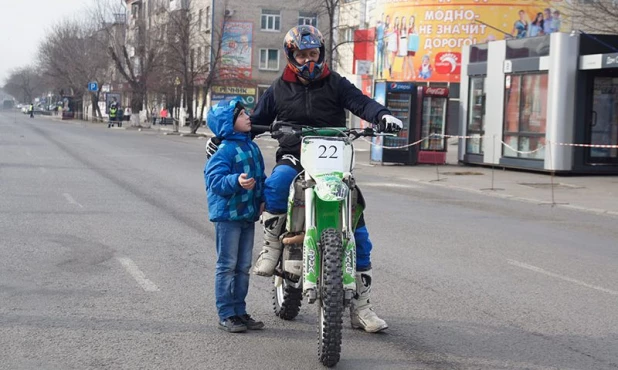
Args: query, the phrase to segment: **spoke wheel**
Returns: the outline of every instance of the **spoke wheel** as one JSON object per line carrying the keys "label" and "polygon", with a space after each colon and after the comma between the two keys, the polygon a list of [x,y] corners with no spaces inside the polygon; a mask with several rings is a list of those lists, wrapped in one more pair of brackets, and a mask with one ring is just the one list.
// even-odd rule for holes
{"label": "spoke wheel", "polygon": [[285,320],[293,320],[299,313],[302,302],[302,277],[297,283],[284,277],[275,276],[273,280],[274,287],[273,288],[273,307],[275,315]]}

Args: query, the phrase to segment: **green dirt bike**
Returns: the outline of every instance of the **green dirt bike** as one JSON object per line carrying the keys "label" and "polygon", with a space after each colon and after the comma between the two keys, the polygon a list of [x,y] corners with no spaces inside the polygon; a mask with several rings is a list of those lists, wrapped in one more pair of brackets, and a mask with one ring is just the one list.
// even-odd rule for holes
{"label": "green dirt bike", "polygon": [[304,295],[310,304],[317,303],[319,320],[318,356],[321,363],[328,367],[336,366],[340,358],[342,335],[343,312],[349,305],[356,291],[355,275],[356,265],[356,249],[354,237],[354,229],[363,208],[358,201],[359,194],[352,171],[356,160],[352,141],[360,137],[377,135],[373,129],[314,128],[278,122],[271,127],[271,136],[277,139],[281,135],[296,135],[301,142],[301,164],[304,169],[296,178],[290,188],[287,216],[286,230],[281,237],[283,248],[279,262],[275,271],[273,297],[275,314],[285,320],[292,320],[298,315]]}

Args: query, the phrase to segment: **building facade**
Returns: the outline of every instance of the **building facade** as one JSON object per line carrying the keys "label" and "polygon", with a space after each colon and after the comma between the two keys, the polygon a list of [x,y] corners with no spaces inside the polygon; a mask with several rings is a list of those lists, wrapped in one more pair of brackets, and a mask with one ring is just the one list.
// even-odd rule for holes
{"label": "building facade", "polygon": [[467,137],[460,142],[459,157],[461,162],[564,173],[593,173],[618,174],[618,50],[612,46],[618,44],[618,36],[580,33],[553,33],[549,35],[515,40],[497,41],[465,47],[462,54],[461,95],[459,130]]}
{"label": "building facade", "polygon": [[[171,24],[177,12],[186,12],[186,22],[190,23],[190,36],[190,50],[183,51],[191,62],[191,75],[175,72],[182,58],[173,65],[170,61],[178,57],[178,51],[164,57],[168,71],[149,83],[148,105],[154,113],[161,106],[189,106],[181,91],[186,91],[186,81],[193,80],[192,108],[196,117],[202,112],[202,106],[207,107],[221,100],[240,95],[249,108],[253,108],[258,98],[280,74],[287,62],[282,50],[283,38],[289,29],[300,24],[319,26],[328,22],[319,15],[319,8],[304,0],[282,3],[275,0],[255,0],[249,3],[239,0],[126,0],[127,22],[126,41],[135,72],[139,74],[144,62],[139,60],[144,57],[146,48],[157,48],[157,41],[161,44],[174,43],[174,37],[179,43],[178,34],[173,32]],[[122,100],[126,103],[128,98],[124,96]]]}
{"label": "building facade", "polygon": [[415,85],[450,89],[446,132],[453,135],[458,133],[459,110],[458,105],[460,97],[462,54],[463,47],[495,40],[518,39],[572,30],[574,24],[583,25],[566,16],[571,11],[566,2],[559,0],[491,0],[477,1],[455,0],[342,0],[339,20],[341,41],[345,42],[339,52],[339,72],[356,80],[358,85],[362,84],[372,86],[381,81],[414,83]]}

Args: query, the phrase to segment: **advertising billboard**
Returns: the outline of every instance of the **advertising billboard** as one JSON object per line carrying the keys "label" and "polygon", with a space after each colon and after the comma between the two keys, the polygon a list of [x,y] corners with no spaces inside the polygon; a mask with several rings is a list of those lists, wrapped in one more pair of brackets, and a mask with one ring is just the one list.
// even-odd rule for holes
{"label": "advertising billboard", "polygon": [[566,23],[561,0],[408,0],[378,0],[371,15],[375,36],[374,78],[405,81],[460,82],[461,50],[463,46],[496,40],[542,36],[556,31],[567,31]]}
{"label": "advertising billboard", "polygon": [[223,29],[221,51],[221,74],[223,78],[238,79],[251,79],[252,53],[252,32],[253,24],[250,22],[225,22]]}

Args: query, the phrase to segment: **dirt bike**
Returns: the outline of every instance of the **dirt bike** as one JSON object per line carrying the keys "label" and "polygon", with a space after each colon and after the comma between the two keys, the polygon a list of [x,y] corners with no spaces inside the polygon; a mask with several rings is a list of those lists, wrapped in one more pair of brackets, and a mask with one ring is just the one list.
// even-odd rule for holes
{"label": "dirt bike", "polygon": [[273,299],[275,315],[285,320],[292,320],[298,315],[303,297],[307,297],[310,304],[316,303],[318,307],[319,324],[318,355],[320,362],[327,367],[335,366],[340,358],[342,336],[343,312],[349,305],[356,292],[355,274],[356,266],[356,249],[354,237],[354,229],[362,210],[362,206],[357,206],[359,193],[352,172],[355,161],[353,141],[360,137],[377,135],[373,129],[317,128],[281,123],[275,123],[270,130],[272,137],[277,138],[283,135],[296,135],[302,144],[300,161],[304,171],[299,174],[291,185],[288,203],[286,229],[281,237],[283,249],[274,277]]}

